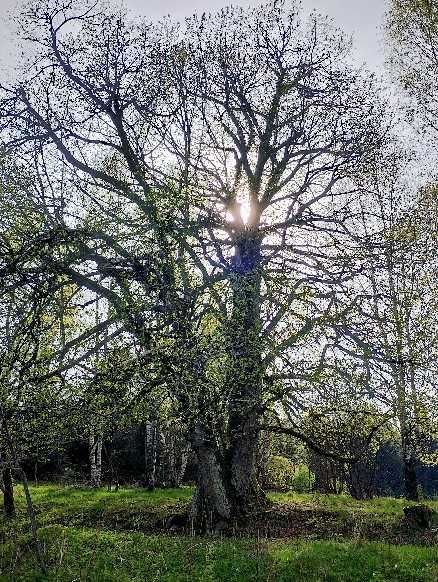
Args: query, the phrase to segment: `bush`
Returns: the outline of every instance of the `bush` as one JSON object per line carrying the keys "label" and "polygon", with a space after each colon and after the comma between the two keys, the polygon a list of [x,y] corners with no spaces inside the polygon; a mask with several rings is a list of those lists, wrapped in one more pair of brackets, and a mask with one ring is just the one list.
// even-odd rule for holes
{"label": "bush", "polygon": [[297,467],[294,474],[291,484],[291,490],[301,493],[311,491],[315,478],[314,473],[310,472],[307,465],[302,464]]}
{"label": "bush", "polygon": [[285,491],[290,489],[293,481],[295,468],[291,461],[285,457],[279,456],[272,456],[267,465],[265,479],[265,486],[270,489],[280,491]]}

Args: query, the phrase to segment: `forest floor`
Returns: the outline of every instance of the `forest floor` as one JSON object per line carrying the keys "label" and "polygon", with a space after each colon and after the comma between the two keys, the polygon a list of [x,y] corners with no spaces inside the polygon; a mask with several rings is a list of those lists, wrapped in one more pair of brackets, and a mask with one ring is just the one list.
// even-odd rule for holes
{"label": "forest floor", "polygon": [[[43,485],[31,488],[49,573],[40,575],[32,547],[22,488],[16,487],[17,517],[13,520],[0,519],[0,581],[125,582],[161,581],[172,582],[212,581],[381,582],[436,582],[438,578],[438,519],[434,522],[431,530],[422,532],[409,528],[403,520],[403,509],[408,504],[404,499],[378,498],[368,501],[357,501],[347,496],[289,493],[271,493],[272,507],[248,524],[243,524],[215,536],[192,536],[189,525],[178,527],[179,518],[185,514],[193,489],[187,488],[149,492],[141,489],[121,489],[117,492],[50,485]],[[438,513],[438,500],[427,503]]]}

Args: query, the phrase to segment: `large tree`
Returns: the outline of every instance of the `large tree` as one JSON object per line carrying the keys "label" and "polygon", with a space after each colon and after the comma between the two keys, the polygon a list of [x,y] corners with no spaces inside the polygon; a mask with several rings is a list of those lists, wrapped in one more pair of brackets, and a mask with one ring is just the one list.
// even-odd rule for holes
{"label": "large tree", "polygon": [[[226,326],[227,371],[224,384],[228,394],[227,451],[231,472],[231,489],[238,505],[258,496],[253,470],[260,418],[268,406],[290,390],[297,391],[297,380],[309,379],[312,360],[324,340],[330,318],[342,319],[353,303],[343,296],[356,267],[346,247],[355,243],[349,233],[354,215],[355,173],[382,143],[381,118],[373,84],[348,68],[348,47],[345,39],[323,21],[313,18],[304,26],[295,7],[279,2],[248,11],[228,9],[216,17],[193,19],[177,54],[176,69],[182,113],[179,137],[174,130],[170,136],[182,168],[191,178],[188,185],[198,193],[199,209],[194,218],[205,227],[195,237],[205,260],[227,280],[229,293]],[[274,384],[278,376],[292,384]]]}
{"label": "large tree", "polygon": [[[31,3],[21,16],[35,50],[18,83],[2,88],[1,115],[4,147],[18,150],[23,165],[32,168],[35,180],[30,197],[44,218],[40,236],[33,241],[33,260],[110,303],[109,319],[90,328],[70,346],[108,328],[111,336],[126,332],[134,336],[142,368],[151,385],[164,383],[183,418],[198,462],[199,474],[193,514],[200,519],[226,520],[247,513],[265,501],[256,479],[256,451],[262,416],[288,394],[303,401],[313,390],[311,379],[320,370],[326,356],[325,341],[333,323],[344,320],[355,304],[354,287],[349,284],[361,267],[354,254],[359,238],[352,235],[356,211],[357,173],[381,149],[385,134],[384,114],[372,79],[348,65],[349,42],[325,20],[314,15],[304,24],[294,2],[275,1],[254,9],[227,9],[215,16],[192,18],[183,29],[167,20],[157,26],[141,21],[129,23],[123,13],[103,11],[94,1],[42,0]],[[7,272],[29,269],[29,255]]]}

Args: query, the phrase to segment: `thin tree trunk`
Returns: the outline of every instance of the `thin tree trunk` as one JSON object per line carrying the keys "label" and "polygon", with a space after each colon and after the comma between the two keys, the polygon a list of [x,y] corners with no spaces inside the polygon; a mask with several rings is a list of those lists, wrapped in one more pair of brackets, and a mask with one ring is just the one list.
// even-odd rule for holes
{"label": "thin tree trunk", "polygon": [[90,483],[91,487],[96,487],[96,454],[97,440],[93,431],[90,431],[89,440],[89,453],[90,475]]}
{"label": "thin tree trunk", "polygon": [[110,441],[108,445],[105,449],[107,459],[108,467],[108,481],[107,483],[108,491],[112,491],[112,486],[115,481],[114,458],[113,441],[113,437],[110,437]]}
{"label": "thin tree trunk", "polygon": [[172,473],[172,460],[169,454],[170,450],[169,446],[171,439],[170,435],[165,433],[161,428],[158,422],[156,422],[155,437],[155,486],[163,487],[167,487],[171,485]]}
{"label": "thin tree trunk", "polygon": [[0,409],[2,424],[6,440],[11,456],[12,461],[15,465],[15,469],[20,475],[25,494],[27,511],[31,526],[31,533],[39,565],[42,572],[46,577],[47,574],[47,567],[45,563],[43,549],[39,539],[38,538],[38,525],[30,491],[26,474],[19,464],[18,459],[13,440],[9,431],[9,427],[5,416],[0,406]]}
{"label": "thin tree trunk", "polygon": [[181,463],[179,469],[177,473],[176,486],[180,487],[183,481],[185,474],[189,457],[190,451],[191,449],[189,444],[188,443],[185,447],[184,445],[181,455]]}
{"label": "thin tree trunk", "polygon": [[89,452],[90,474],[90,482],[91,486],[96,488],[100,487],[101,483],[102,461],[102,434],[96,435],[94,431],[90,431],[89,440]]}
{"label": "thin tree trunk", "polygon": [[95,479],[96,487],[100,487],[102,478],[102,436],[103,435],[99,434],[96,440],[96,461],[95,468],[96,472],[95,475]]}
{"label": "thin tree trunk", "polygon": [[3,489],[4,503],[4,512],[5,516],[9,518],[15,515],[14,493],[13,484],[12,473],[10,467],[5,467],[2,472]]}
{"label": "thin tree trunk", "polygon": [[153,490],[156,485],[156,476],[157,454],[157,425],[156,421],[147,421],[145,424],[144,443],[145,463],[145,477],[144,481],[145,485],[149,490]]}
{"label": "thin tree trunk", "polygon": [[164,460],[162,457],[162,465],[165,465],[167,469],[167,474],[163,480],[165,482],[171,487],[177,487],[177,467],[176,442],[176,438],[175,434],[172,429],[167,431],[166,439],[167,445],[164,450],[166,459]]}
{"label": "thin tree trunk", "polygon": [[34,486],[37,487],[38,485],[38,467],[39,451],[39,447],[37,442],[36,447],[36,449],[34,463]]}
{"label": "thin tree trunk", "polygon": [[47,575],[47,569],[44,558],[44,554],[42,546],[40,541],[38,538],[38,527],[36,515],[31,496],[30,491],[28,484],[27,477],[24,470],[20,467],[16,468],[19,471],[25,494],[26,501],[27,511],[31,526],[32,537],[34,542],[38,558],[39,564],[43,574]]}
{"label": "thin tree trunk", "polygon": [[406,408],[403,400],[400,417],[401,438],[401,442],[403,465],[405,496],[407,500],[418,501],[419,497],[418,484],[415,465],[416,465],[411,443],[411,431],[406,418]]}

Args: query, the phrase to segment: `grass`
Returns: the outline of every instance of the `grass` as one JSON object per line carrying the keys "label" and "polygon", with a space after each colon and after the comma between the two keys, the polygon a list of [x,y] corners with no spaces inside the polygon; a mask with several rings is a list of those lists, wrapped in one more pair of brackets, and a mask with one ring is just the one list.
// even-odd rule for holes
{"label": "grass", "polygon": [[0,578],[1,582],[40,581],[141,582],[150,581],[165,582],[188,581],[285,581],[309,582],[326,581],[346,582],[389,581],[435,582],[438,578],[438,548],[420,548],[412,546],[394,546],[373,543],[335,542],[322,541],[316,542],[297,541],[293,542],[238,540],[222,540],[203,538],[148,536],[138,533],[117,533],[105,531],[49,526],[41,530],[41,538],[45,545],[50,572],[48,576],[41,576],[27,540],[3,545],[0,550]]}
{"label": "grass", "polygon": [[[177,513],[185,508],[192,495],[192,489],[188,487],[178,489],[158,490],[151,492],[143,489],[125,488],[121,489],[117,492],[109,492],[103,488],[98,490],[86,488],[70,487],[50,484],[31,488],[33,502],[38,516],[38,521],[41,526],[57,524],[67,525],[75,527],[96,527],[102,529],[144,531],[155,529],[157,524],[162,525],[170,514]],[[24,491],[18,485],[15,489],[15,495],[18,521],[14,524],[15,529],[23,532],[27,529]],[[2,531],[0,526],[0,541]],[[8,526],[4,523],[3,528]]]}
{"label": "grass", "polygon": [[270,552],[275,565],[277,574],[274,580],[284,582],[293,580],[311,582],[322,581],[351,582],[356,581],[399,582],[436,582],[438,578],[438,548],[415,547],[410,545],[406,546],[394,546],[386,544],[356,542],[342,543],[321,541],[305,544],[293,544],[275,545]]}
{"label": "grass", "polygon": [[[424,545],[378,543],[352,533],[338,541],[330,541],[328,528],[319,531],[324,539],[311,539],[317,521],[327,522],[331,528],[354,514],[355,519],[376,520],[378,524],[398,522],[407,503],[403,500],[384,498],[358,502],[348,497],[290,493],[270,495],[282,507],[291,507],[292,517],[305,523],[304,531],[289,539],[274,539],[262,536],[226,539],[172,535],[161,532],[148,532],[148,520],[162,520],[186,506],[192,494],[191,488],[149,492],[139,489],[122,489],[117,493],[51,485],[31,488],[40,526],[40,537],[44,547],[50,575],[42,576],[39,572],[31,546],[22,491],[17,487],[17,518],[11,522],[0,519],[0,582],[31,581],[89,582],[184,581],[230,581],[365,582],[369,581],[434,582],[438,579],[438,545]],[[438,510],[438,502],[432,502],[431,506]]]}
{"label": "grass", "polygon": [[[370,500],[357,500],[347,495],[322,494],[318,493],[298,493],[292,491],[285,493],[271,493],[270,498],[277,502],[294,504],[303,508],[306,507],[310,509],[323,509],[331,511],[344,512],[348,513],[355,512],[375,514],[381,514],[387,516],[395,516],[399,517],[403,515],[403,508],[409,505],[414,505],[417,503],[408,501],[402,498],[376,497]],[[428,499],[427,504],[436,511],[438,511],[438,500],[429,501]]]}
{"label": "grass", "polygon": [[[256,573],[262,569],[266,572],[266,558],[252,554],[252,544],[245,542],[220,541],[194,538],[153,536],[136,533],[129,534],[90,530],[80,530],[51,525],[40,533],[46,545],[50,570],[50,577],[41,579],[65,581],[79,580],[128,582],[151,580],[161,581],[224,580],[253,580]],[[5,581],[20,580],[38,580],[37,567],[33,557],[29,552],[11,572],[15,557],[16,546],[3,548],[0,563],[7,573],[1,579]]]}

